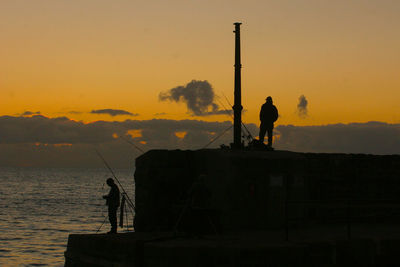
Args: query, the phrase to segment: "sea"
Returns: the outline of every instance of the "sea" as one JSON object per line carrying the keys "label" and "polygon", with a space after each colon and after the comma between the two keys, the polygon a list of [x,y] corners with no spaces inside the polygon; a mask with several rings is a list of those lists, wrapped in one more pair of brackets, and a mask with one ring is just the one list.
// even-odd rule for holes
{"label": "sea", "polygon": [[[92,234],[97,232],[102,233],[108,232],[110,227],[107,217],[107,208],[102,196],[108,193],[109,188],[105,182],[107,178],[114,177],[107,168],[94,169],[28,168],[0,168],[0,266],[64,266],[64,253],[66,249],[69,234]],[[119,169],[113,171],[118,180],[130,198],[134,200],[134,188],[133,169]],[[132,231],[133,216],[129,216],[127,226],[119,232]]]}

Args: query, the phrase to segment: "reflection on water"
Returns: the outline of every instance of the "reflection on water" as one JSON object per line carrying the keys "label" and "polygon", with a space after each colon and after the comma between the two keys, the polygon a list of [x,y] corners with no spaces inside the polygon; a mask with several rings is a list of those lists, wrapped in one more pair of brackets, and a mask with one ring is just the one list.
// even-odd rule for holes
{"label": "reflection on water", "polygon": [[[20,169],[0,168],[0,266],[63,266],[67,241],[69,233],[95,233],[108,213],[102,195],[107,194],[109,189],[107,185],[103,186],[105,179],[111,176],[106,169]],[[116,175],[132,199],[134,189],[133,182],[133,170],[115,170]],[[100,232],[105,232],[110,229],[107,223]]]}

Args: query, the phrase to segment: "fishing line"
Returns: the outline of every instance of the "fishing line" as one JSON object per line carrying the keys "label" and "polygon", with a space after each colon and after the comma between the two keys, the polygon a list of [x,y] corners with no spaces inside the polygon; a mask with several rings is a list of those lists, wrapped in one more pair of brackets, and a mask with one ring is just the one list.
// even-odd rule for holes
{"label": "fishing line", "polygon": [[119,181],[114,172],[104,158],[96,148],[95,150],[97,154],[102,160],[103,162],[111,173],[121,188],[124,194],[126,194],[126,198],[128,201],[129,205],[131,205],[132,206],[134,210],[136,210],[135,206],[129,197],[122,185]]}
{"label": "fishing line", "polygon": [[133,146],[134,147],[142,153],[142,154],[145,153],[142,149],[135,144],[129,140],[122,136],[117,136]]}
{"label": "fishing line", "polygon": [[[241,129],[243,133],[248,135],[253,141],[254,139],[252,135],[246,126],[243,122],[242,120],[241,125],[242,123],[242,127]],[[228,99],[224,93],[222,92],[221,92],[230,107],[231,105]],[[225,110],[227,110],[223,103],[219,100],[218,100],[219,96],[217,94],[218,98],[217,99],[219,103],[222,105]],[[228,113],[232,119],[234,118],[232,114],[230,113]],[[244,126],[244,130],[243,128]]]}
{"label": "fishing line", "polygon": [[210,141],[207,145],[202,148],[203,149],[207,148],[208,146],[212,144],[212,143],[218,139],[233,127],[233,125],[230,126],[225,130],[217,136]]}
{"label": "fishing line", "polygon": [[[220,99],[221,97],[217,95],[215,96],[217,96],[217,100],[220,105],[225,109],[223,110],[228,110],[225,105],[224,105]],[[232,113],[225,113],[228,115],[233,119],[233,117]]]}
{"label": "fishing line", "polygon": [[[247,132],[247,133],[251,138],[251,139],[255,140],[254,139],[250,132],[247,128],[245,124],[242,122],[241,123],[243,127],[244,127]],[[229,99],[227,98],[225,94],[221,91],[222,94],[225,98],[228,104],[231,106]]]}
{"label": "fishing line", "polygon": [[[216,95],[218,97],[216,98],[218,102],[224,109],[224,110],[228,110],[224,104],[223,104],[219,98],[221,98],[220,96]],[[247,127],[245,126],[243,122],[241,122],[242,125],[241,130],[241,131],[245,136],[246,132],[243,127]],[[251,134],[247,129],[248,128],[246,128],[247,132],[247,136],[250,136],[251,139],[254,139]],[[225,113],[228,115],[232,118],[233,121],[234,117],[232,113]],[[229,105],[230,105],[229,100],[225,99],[227,100]]]}
{"label": "fishing line", "polygon": [[98,233],[104,224],[107,218],[107,214],[104,218],[103,222],[102,223],[96,232],[96,235]]}

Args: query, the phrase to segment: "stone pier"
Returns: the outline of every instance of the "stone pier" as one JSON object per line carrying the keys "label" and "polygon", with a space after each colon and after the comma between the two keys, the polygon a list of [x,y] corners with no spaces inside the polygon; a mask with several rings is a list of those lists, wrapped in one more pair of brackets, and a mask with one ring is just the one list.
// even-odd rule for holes
{"label": "stone pier", "polygon": [[286,151],[237,151],[214,149],[192,151],[170,150],[151,150],[136,159],[135,184],[136,189],[135,202],[136,206],[135,233],[126,233],[115,235],[70,235],[66,254],[66,266],[345,266],[400,266],[400,229],[400,155],[383,156],[356,154],[330,154],[298,153]]}

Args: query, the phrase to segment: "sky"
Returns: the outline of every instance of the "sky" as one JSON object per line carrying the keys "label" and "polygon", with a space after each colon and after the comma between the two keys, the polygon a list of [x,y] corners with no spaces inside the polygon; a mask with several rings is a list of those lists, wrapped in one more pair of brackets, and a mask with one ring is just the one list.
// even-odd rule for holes
{"label": "sky", "polygon": [[[0,5],[0,148],[10,155],[19,155],[25,149],[32,150],[32,157],[24,160],[17,156],[7,161],[9,165],[31,165],[40,146],[58,146],[51,149],[72,149],[77,145],[94,145],[87,137],[79,141],[59,138],[60,131],[48,133],[45,139],[39,133],[21,138],[9,135],[25,136],[20,133],[38,122],[48,125],[63,123],[84,128],[102,121],[110,128],[125,125],[124,132],[114,129],[106,139],[118,132],[123,135],[130,131],[128,137],[147,148],[164,147],[197,148],[228,127],[231,120],[228,111],[233,100],[234,22],[242,22],[242,101],[244,108],[243,118],[257,137],[258,113],[267,96],[272,96],[280,115],[276,125],[277,147],[302,151],[384,153],[400,153],[399,135],[400,113],[400,2],[393,0],[290,0],[269,1],[265,0],[201,0],[152,0],[146,1],[124,0],[109,1],[103,0],[1,0]],[[364,135],[365,143],[353,149],[353,139],[343,143],[343,148],[335,150],[335,145],[314,147],[307,141],[300,142],[302,134],[287,134],[295,127],[304,133],[317,135],[316,129],[329,129],[329,135],[342,125],[350,130],[369,129]],[[138,125],[156,123],[155,129],[169,133],[176,140],[162,146],[159,140],[150,139],[148,128],[127,127],[132,121]],[[385,151],[380,148],[366,150],[365,146],[376,141],[368,139],[377,129],[381,130],[394,129],[390,140],[378,140],[391,143]],[[195,123],[208,125],[199,140],[189,139]],[[184,127],[171,129],[172,125],[183,125],[185,121],[193,121]],[[110,155],[117,154],[118,149],[109,147]],[[197,95],[184,93],[194,87]],[[192,99],[200,101],[201,106],[193,105]],[[41,156],[48,166],[50,157]],[[82,155],[83,149],[73,155]],[[80,135],[72,130],[71,135]]]}

